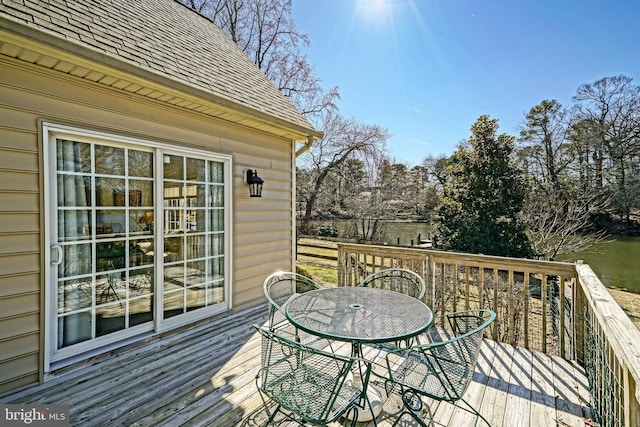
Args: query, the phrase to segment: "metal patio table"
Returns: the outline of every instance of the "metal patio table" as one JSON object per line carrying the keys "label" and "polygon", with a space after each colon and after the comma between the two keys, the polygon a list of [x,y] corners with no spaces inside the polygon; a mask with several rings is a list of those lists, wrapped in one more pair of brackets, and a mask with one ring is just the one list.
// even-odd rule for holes
{"label": "metal patio table", "polygon": [[[311,334],[330,339],[351,343],[353,356],[362,357],[362,344],[405,341],[429,329],[433,321],[433,314],[429,307],[420,300],[401,293],[381,289],[361,287],[338,287],[319,289],[295,295],[286,303],[285,314],[289,321],[298,328]],[[366,398],[368,404],[372,406],[372,398],[368,391],[380,393],[375,390],[368,390],[365,383],[362,394],[367,393]],[[368,411],[360,411],[358,421],[368,421],[366,413]],[[377,408],[381,411],[382,404]]]}

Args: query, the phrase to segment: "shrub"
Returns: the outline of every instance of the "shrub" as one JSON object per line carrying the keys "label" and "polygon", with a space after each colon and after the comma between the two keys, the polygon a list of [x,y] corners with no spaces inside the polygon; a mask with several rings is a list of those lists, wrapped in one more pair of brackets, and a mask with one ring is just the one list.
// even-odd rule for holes
{"label": "shrub", "polygon": [[322,224],[318,231],[318,235],[322,237],[337,237],[338,235],[338,230],[335,226],[327,224]]}

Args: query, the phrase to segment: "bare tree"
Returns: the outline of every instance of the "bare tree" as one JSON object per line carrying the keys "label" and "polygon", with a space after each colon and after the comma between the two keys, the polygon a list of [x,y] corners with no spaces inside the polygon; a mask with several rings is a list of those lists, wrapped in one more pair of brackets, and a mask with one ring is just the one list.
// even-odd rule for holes
{"label": "bare tree", "polygon": [[591,221],[595,213],[600,211],[607,206],[608,201],[603,199],[600,195],[583,195],[579,197],[566,199],[561,208],[551,203],[547,197],[539,193],[530,193],[523,210],[526,216],[527,228],[527,233],[536,257],[548,260],[553,260],[559,255],[585,251],[606,238],[605,231],[589,231],[592,225]]}
{"label": "bare tree", "polygon": [[447,166],[450,160],[448,156],[442,155],[434,156],[430,154],[423,159],[422,165],[426,170],[430,177],[433,177],[434,181],[434,184],[439,192],[442,193],[445,184],[447,180]]}
{"label": "bare tree", "polygon": [[329,175],[335,172],[349,159],[360,159],[366,165],[377,164],[376,160],[383,154],[386,142],[389,136],[388,131],[377,125],[369,125],[361,123],[353,119],[347,119],[335,112],[331,111],[325,113],[323,122],[324,136],[304,157],[304,165],[300,167],[308,172],[308,185],[305,189],[298,187],[297,197],[304,206],[304,212],[301,222],[301,231],[306,234],[310,231],[310,224],[318,198]]}
{"label": "bare tree", "polygon": [[339,97],[337,86],[325,91],[321,86],[321,82],[301,50],[310,44],[308,36],[298,31],[292,19],[292,0],[179,0],[185,5],[209,18],[224,30],[230,37],[271,81],[300,111],[311,119],[316,119],[318,114],[328,109],[336,109],[335,102]]}
{"label": "bare tree", "polygon": [[[525,117],[525,122],[521,130],[519,157],[527,168],[528,175],[532,181],[532,187],[528,194],[523,214],[527,223],[527,233],[536,257],[553,260],[560,254],[585,250],[604,238],[604,233],[593,230],[592,219],[607,206],[608,202],[601,191],[583,187],[581,183],[583,170],[580,165],[583,161],[584,154],[582,150],[585,146],[576,142],[576,132],[580,126],[572,122],[571,114],[555,100],[544,100],[539,104],[533,107]],[[576,158],[579,162],[577,178],[574,169]]]}
{"label": "bare tree", "polygon": [[380,241],[383,237],[384,226],[388,219],[396,218],[396,213],[402,209],[402,195],[407,181],[406,172],[406,165],[392,162],[386,155],[383,154],[370,161],[371,171],[369,175],[369,182],[362,186],[361,191],[353,194],[349,201],[349,212],[354,224],[357,235],[360,239],[371,241]]}
{"label": "bare tree", "polygon": [[539,104],[533,107],[525,117],[525,123],[520,132],[520,146],[528,159],[529,171],[536,181],[536,187],[540,190],[547,189],[548,195],[560,201],[567,197],[564,189],[562,187],[562,175],[566,173],[574,158],[574,153],[571,149],[571,142],[569,138],[571,127],[571,118],[569,112],[563,108],[556,100],[544,100]]}
{"label": "bare tree", "polygon": [[414,215],[422,219],[428,219],[431,213],[437,205],[439,199],[437,183],[433,182],[429,173],[425,166],[421,165],[415,165],[408,171],[406,179],[407,183],[405,191],[402,195],[403,202],[403,208],[406,213]]}
{"label": "bare tree", "polygon": [[628,177],[631,166],[629,160],[640,155],[640,86],[633,85],[631,78],[621,75],[612,77],[605,77],[593,83],[580,85],[574,97],[578,117],[581,121],[581,129],[589,135],[589,143],[595,142],[594,156],[598,169],[595,174],[599,185],[603,187],[605,160],[610,160],[613,173],[606,175],[613,178],[613,206],[618,216],[629,223],[631,207],[638,202],[638,188],[630,186]]}

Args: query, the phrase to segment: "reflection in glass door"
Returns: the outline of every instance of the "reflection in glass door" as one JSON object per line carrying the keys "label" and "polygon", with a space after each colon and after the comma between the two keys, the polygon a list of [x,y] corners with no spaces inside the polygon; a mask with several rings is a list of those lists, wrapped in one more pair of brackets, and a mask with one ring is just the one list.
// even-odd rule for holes
{"label": "reflection in glass door", "polygon": [[223,302],[224,298],[224,163],[220,162],[176,155],[164,154],[163,159],[163,229],[164,264],[163,271],[163,315],[164,319]]}
{"label": "reflection in glass door", "polygon": [[59,253],[57,265],[56,350],[61,349],[144,324],[151,328],[153,317],[154,275],[154,244],[153,191],[154,187],[153,152],[61,139],[55,139],[55,175],[57,186],[54,197],[57,226],[57,241],[54,245]]}
{"label": "reflection in glass door", "polygon": [[47,161],[50,190],[46,192],[48,226],[46,232],[51,249],[47,283],[47,340],[49,347],[44,363],[55,362],[150,331],[177,326],[230,308],[227,257],[229,241],[226,224],[230,217],[229,201],[230,156],[213,156],[208,153],[179,154],[148,142],[77,131],[44,126],[47,139]]}

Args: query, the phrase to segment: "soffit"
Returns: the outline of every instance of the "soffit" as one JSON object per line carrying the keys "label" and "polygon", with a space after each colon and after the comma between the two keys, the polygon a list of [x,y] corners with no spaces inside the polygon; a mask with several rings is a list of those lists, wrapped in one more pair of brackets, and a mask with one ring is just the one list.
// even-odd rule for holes
{"label": "soffit", "polygon": [[302,126],[253,108],[213,94],[209,92],[169,77],[143,69],[133,64],[89,50],[82,46],[18,24],[0,17],[3,29],[0,33],[0,54],[59,72],[100,84],[125,93],[130,93],[187,110],[207,115],[218,119],[265,132],[296,141],[305,141],[310,137],[316,139],[321,137],[322,133],[310,127]]}

